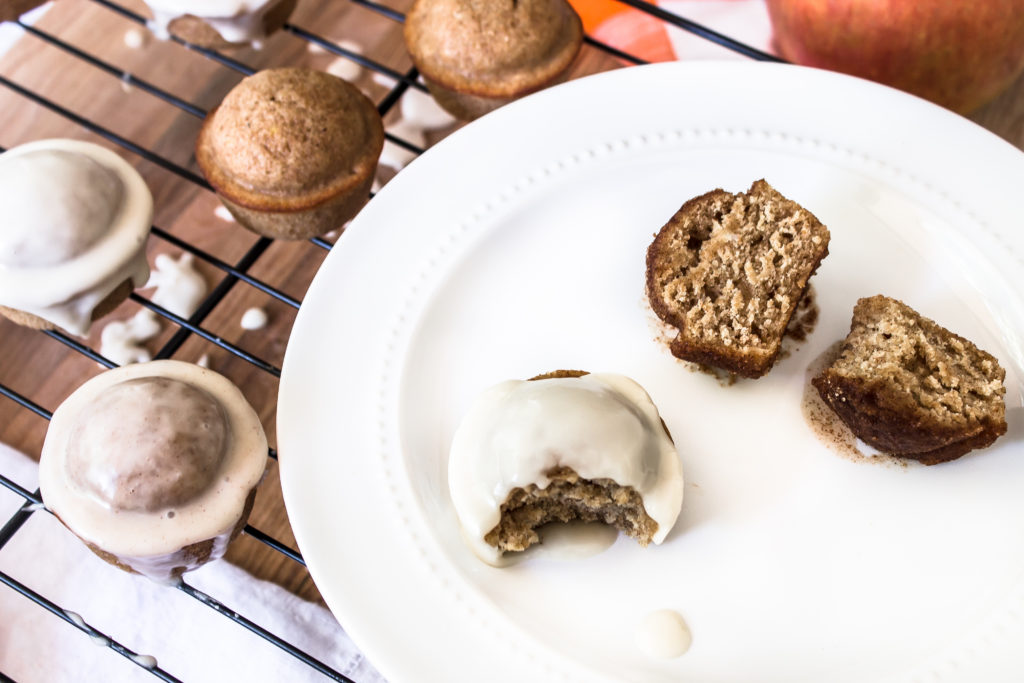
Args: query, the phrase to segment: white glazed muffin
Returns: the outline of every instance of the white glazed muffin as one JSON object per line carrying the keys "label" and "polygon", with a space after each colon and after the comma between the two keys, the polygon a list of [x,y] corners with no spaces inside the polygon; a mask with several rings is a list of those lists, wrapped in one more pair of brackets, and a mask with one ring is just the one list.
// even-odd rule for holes
{"label": "white glazed muffin", "polygon": [[86,335],[92,322],[116,307],[133,289],[144,285],[150,273],[144,252],[152,220],[153,204],[150,192],[138,172],[115,153],[91,143],[62,139],[49,139],[21,145],[0,155],[0,201],[5,219],[0,227],[0,312],[17,323],[31,327],[47,329],[60,328],[77,335]]}
{"label": "white glazed muffin", "polygon": [[96,554],[119,568],[165,582],[175,580],[183,573],[224,555],[229,542],[243,529],[266,465],[267,443],[260,420],[237,387],[223,376],[196,365],[170,359],[121,367],[96,376],[77,389],[54,411],[41,454],[39,475],[41,493],[46,507]]}
{"label": "white glazed muffin", "polygon": [[486,390],[476,400],[456,430],[451,447],[448,472],[450,493],[467,544],[480,559],[498,567],[505,552],[522,550],[539,540],[535,528],[552,521],[597,521],[607,523],[635,538],[641,545],[662,543],[678,517],[683,497],[683,478],[678,454],[661,417],[646,391],[635,381],[620,374],[559,371],[528,380],[508,380]]}

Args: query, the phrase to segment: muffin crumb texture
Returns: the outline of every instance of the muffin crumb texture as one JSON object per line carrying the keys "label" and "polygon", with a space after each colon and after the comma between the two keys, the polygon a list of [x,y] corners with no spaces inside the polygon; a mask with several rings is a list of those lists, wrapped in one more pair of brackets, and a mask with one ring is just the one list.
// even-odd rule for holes
{"label": "muffin crumb texture", "polygon": [[501,522],[484,537],[485,541],[502,551],[522,551],[540,540],[536,529],[549,522],[568,522],[576,520],[587,522],[603,522],[634,538],[644,547],[649,544],[658,527],[657,523],[646,514],[640,494],[632,487],[619,485],[611,479],[601,478],[590,480],[582,478],[569,467],[557,467],[546,474],[551,483],[543,489],[534,484],[513,489],[501,507]]}
{"label": "muffin crumb texture", "polygon": [[897,300],[879,295],[861,300],[856,304],[850,331],[835,362],[812,381],[819,394],[861,440],[882,452],[934,464],[958,458],[971,450],[986,447],[1006,432],[1004,390],[1005,371],[994,357]]}
{"label": "muffin crumb texture", "polygon": [[732,194],[719,189],[687,201],[656,236],[647,254],[647,290],[652,307],[659,318],[680,330],[670,345],[673,355],[686,360],[719,367],[744,377],[757,378],[768,372],[778,356],[782,338],[811,277],[828,252],[829,232],[812,213],[782,195],[763,180],[758,180],[746,193]]}

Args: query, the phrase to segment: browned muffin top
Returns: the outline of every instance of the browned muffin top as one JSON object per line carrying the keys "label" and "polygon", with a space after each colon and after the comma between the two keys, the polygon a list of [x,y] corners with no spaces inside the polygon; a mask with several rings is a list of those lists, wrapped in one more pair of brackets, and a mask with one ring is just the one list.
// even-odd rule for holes
{"label": "browned muffin top", "polygon": [[542,86],[568,67],[578,51],[582,41],[582,23],[566,0],[417,0],[407,16],[405,24],[405,40],[413,60],[424,76],[454,90],[492,97],[513,96]]}
{"label": "browned muffin top", "polygon": [[244,205],[252,205],[245,199],[247,194],[291,199],[297,196],[307,196],[314,203],[324,197],[333,195],[372,173],[383,144],[383,131],[380,117],[374,105],[356,88],[344,80],[322,72],[299,68],[283,68],[262,71],[245,79],[228,94],[218,108],[208,116],[197,145],[197,159],[204,173],[217,190]]}

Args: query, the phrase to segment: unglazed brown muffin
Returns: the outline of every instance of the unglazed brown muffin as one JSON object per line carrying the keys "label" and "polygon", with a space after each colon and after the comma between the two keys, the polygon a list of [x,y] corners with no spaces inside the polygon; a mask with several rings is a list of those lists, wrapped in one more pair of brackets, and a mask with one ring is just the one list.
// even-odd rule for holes
{"label": "unglazed brown muffin", "polygon": [[719,189],[687,201],[658,233],[647,251],[646,287],[650,303],[657,316],[679,330],[670,347],[674,356],[705,365],[715,366],[744,377],[757,378],[767,373],[776,361],[783,336],[811,277],[828,252],[829,232],[812,213],[778,193],[765,180],[757,180],[746,193],[732,194]]}
{"label": "unglazed brown muffin", "polygon": [[960,457],[971,450],[987,447],[1006,431],[1004,371],[994,357],[897,300],[879,295],[859,300],[855,306],[850,331],[836,360],[811,381],[823,399],[859,439],[882,452],[932,465]]}
{"label": "unglazed brown muffin", "polygon": [[442,107],[458,118],[473,119],[531,92],[541,89],[564,78],[582,43],[583,34],[581,19],[566,0],[417,0],[407,15],[404,29],[405,43],[414,63],[424,77],[431,92]]}
{"label": "unglazed brown muffin", "polygon": [[56,409],[48,429],[40,460],[40,490],[47,508],[97,555],[116,567],[160,581],[174,581],[183,573],[223,556],[230,541],[243,529],[266,465],[267,443],[259,418],[233,383],[214,372],[188,363],[165,360],[129,365],[100,374],[82,385]]}
{"label": "unglazed brown muffin", "polygon": [[196,149],[196,161],[224,204],[240,223],[261,235],[286,239],[305,239],[340,227],[360,210],[368,198],[384,138],[382,120],[373,103],[348,82],[325,73],[301,68],[285,68],[262,71],[245,79],[228,94],[219,107],[209,114],[199,134]]}

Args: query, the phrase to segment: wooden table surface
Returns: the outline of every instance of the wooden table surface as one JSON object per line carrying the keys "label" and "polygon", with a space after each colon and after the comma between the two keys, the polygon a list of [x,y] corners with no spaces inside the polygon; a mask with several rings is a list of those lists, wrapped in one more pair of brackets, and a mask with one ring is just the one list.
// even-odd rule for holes
{"label": "wooden table surface", "polygon": [[[24,36],[0,61],[0,76],[191,171],[198,172],[191,152],[201,119],[132,86],[35,36]],[[140,31],[140,25],[90,0],[61,0],[37,23],[37,28],[205,110],[214,107],[242,75],[178,44],[155,40],[142,28],[146,41],[141,47],[129,47],[123,39],[127,31]],[[254,236],[237,225],[215,217],[218,202],[211,193],[152,162],[105,142],[119,151],[140,170],[155,195],[155,225],[228,263],[236,263],[256,241]],[[86,379],[102,371],[98,364],[49,336],[0,320],[0,383],[50,411]],[[296,310],[249,285],[239,282],[201,323],[201,327],[279,368]],[[358,4],[336,0],[301,0],[291,22],[332,42],[355,41],[366,56],[401,74],[411,67],[397,22]],[[0,87],[0,145],[6,148],[44,137],[70,137],[100,142],[100,138],[67,117],[7,87]],[[194,362],[207,353],[211,367],[236,381],[261,416],[270,441],[274,445],[277,381],[273,375],[192,334],[172,357]],[[274,243],[256,261],[249,274],[300,301],[327,251],[308,242]],[[305,598],[320,599],[308,574],[301,566],[249,536],[243,536],[231,548],[227,557],[259,577],[277,582]],[[291,33],[282,31],[269,38],[262,50],[241,49],[230,55],[251,68],[297,64],[325,70],[335,56],[309,50],[307,41]],[[970,118],[1024,150],[1024,81],[1022,77],[996,100]],[[38,459],[47,421],[0,396],[0,440]],[[276,462],[271,461],[250,524],[291,547],[295,547],[281,496]],[[588,45],[574,69],[574,76],[620,67],[620,63]],[[244,331],[239,324],[242,312],[255,305],[268,312],[270,324],[262,330]],[[356,83],[379,103],[390,90],[364,69]],[[225,278],[224,272],[198,259],[198,266],[212,288]],[[146,346],[155,353],[179,328],[165,320],[163,333]],[[150,239],[150,262],[156,253],[181,253],[164,239]],[[110,319],[130,318],[140,305],[127,301]],[[101,324],[96,325],[86,345],[98,350]],[[402,12],[412,0],[396,0],[385,4]],[[124,0],[124,6],[145,14],[138,0]],[[384,119],[392,123],[398,115],[392,110]],[[431,144],[450,130],[430,136]]]}

